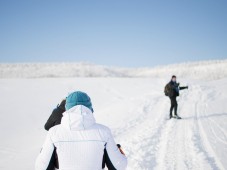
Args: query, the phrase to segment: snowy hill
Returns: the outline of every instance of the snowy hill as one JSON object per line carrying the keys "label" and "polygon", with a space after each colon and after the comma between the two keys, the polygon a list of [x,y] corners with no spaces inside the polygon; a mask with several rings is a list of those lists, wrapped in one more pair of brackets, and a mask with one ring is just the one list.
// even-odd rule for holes
{"label": "snowy hill", "polygon": [[65,77],[148,77],[159,78],[164,77],[166,78],[175,73],[179,77],[183,77],[193,79],[201,79],[206,80],[219,79],[227,76],[227,60],[216,60],[214,61],[207,61],[186,63],[155,67],[153,68],[124,68],[110,67],[104,66],[85,63],[38,63],[4,64],[0,64],[0,78],[32,78]]}
{"label": "snowy hill", "polygon": [[101,66],[85,63],[22,63],[20,64],[0,64],[0,78],[32,78],[63,77],[126,77],[127,75],[127,70],[123,69],[104,67],[106,66]]}

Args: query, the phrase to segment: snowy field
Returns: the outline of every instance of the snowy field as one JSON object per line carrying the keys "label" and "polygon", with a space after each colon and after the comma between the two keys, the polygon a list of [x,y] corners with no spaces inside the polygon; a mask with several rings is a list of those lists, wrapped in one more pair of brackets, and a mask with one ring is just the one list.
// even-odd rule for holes
{"label": "snowy field", "polygon": [[202,71],[197,77],[194,70],[189,70],[188,76],[183,76],[179,71],[175,74],[179,73],[178,80],[182,85],[189,85],[189,90],[182,91],[181,95],[178,99],[179,109],[179,115],[184,119],[180,120],[172,119],[168,120],[170,102],[168,98],[164,96],[163,89],[172,73],[162,78],[158,77],[148,78],[112,78],[108,77],[90,78],[33,78],[27,79],[5,78],[0,79],[0,91],[1,115],[0,132],[1,136],[0,145],[0,170],[30,170],[34,169],[34,163],[37,156],[44,141],[46,133],[44,129],[44,124],[54,108],[69,92],[76,90],[81,90],[87,92],[92,99],[95,112],[94,112],[97,122],[107,125],[112,129],[116,142],[121,144],[128,158],[129,163],[128,170],[150,170],[154,169],[159,170],[223,170],[227,169],[227,78],[226,74],[227,66],[225,61],[223,67],[213,64],[211,68],[213,75],[208,66],[201,66]]}

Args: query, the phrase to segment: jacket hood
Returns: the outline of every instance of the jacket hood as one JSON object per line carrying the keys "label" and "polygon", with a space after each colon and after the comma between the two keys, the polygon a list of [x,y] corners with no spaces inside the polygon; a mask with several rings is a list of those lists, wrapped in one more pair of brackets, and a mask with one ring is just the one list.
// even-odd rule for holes
{"label": "jacket hood", "polygon": [[61,121],[61,125],[70,130],[84,130],[89,128],[95,124],[95,122],[96,122],[92,112],[90,109],[82,105],[78,105],[76,106],[75,106],[63,113],[63,117]]}

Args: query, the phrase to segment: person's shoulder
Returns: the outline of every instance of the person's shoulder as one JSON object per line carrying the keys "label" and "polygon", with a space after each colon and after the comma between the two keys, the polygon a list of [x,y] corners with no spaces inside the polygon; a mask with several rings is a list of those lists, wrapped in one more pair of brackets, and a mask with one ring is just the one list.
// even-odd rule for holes
{"label": "person's shoulder", "polygon": [[61,138],[64,137],[66,134],[66,136],[70,133],[68,132],[70,131],[65,128],[60,124],[58,125],[57,125],[49,129],[48,133],[53,141],[58,141],[60,137]]}
{"label": "person's shoulder", "polygon": [[173,87],[174,87],[175,83],[171,81],[168,83],[168,84]]}
{"label": "person's shoulder", "polygon": [[99,130],[101,132],[107,135],[110,135],[111,133],[111,132],[110,128],[102,124],[100,124],[96,123],[94,127],[95,128]]}
{"label": "person's shoulder", "polygon": [[102,138],[106,141],[108,140],[111,135],[112,137],[112,134],[110,128],[102,124],[100,124],[96,123],[94,126],[94,128],[98,130]]}
{"label": "person's shoulder", "polygon": [[95,125],[95,129],[96,128],[104,130],[110,131],[110,128],[102,124],[96,123]]}
{"label": "person's shoulder", "polygon": [[57,130],[58,132],[61,127],[60,125],[56,125],[52,127],[51,127],[48,132],[50,135],[53,135],[57,133]]}

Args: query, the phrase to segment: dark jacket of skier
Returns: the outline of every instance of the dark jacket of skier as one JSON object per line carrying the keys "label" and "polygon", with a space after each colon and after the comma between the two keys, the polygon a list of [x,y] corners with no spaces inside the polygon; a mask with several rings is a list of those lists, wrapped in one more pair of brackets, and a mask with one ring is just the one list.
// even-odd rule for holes
{"label": "dark jacket of skier", "polygon": [[180,83],[175,82],[171,80],[169,83],[170,87],[171,87],[169,93],[169,97],[172,98],[170,97],[175,97],[179,96],[179,90],[187,89],[189,87],[187,86],[183,87],[179,87]]}
{"label": "dark jacket of skier", "polygon": [[60,103],[61,104],[56,107],[58,108],[55,108],[47,121],[44,127],[47,131],[51,128],[56,125],[59,125],[61,122],[62,116],[63,118],[63,114],[65,111],[65,106],[66,100],[64,100]]}
{"label": "dark jacket of skier", "polygon": [[[172,117],[180,119],[180,118],[177,113],[178,104],[176,99],[179,95],[179,91],[184,89],[188,89],[188,86],[182,87],[178,86],[181,84],[176,82],[176,77],[177,76],[173,75],[171,81],[166,85],[165,89],[165,93],[167,92],[169,93],[167,93],[169,97],[171,102],[170,111],[170,118],[172,118]],[[173,108],[174,110],[174,117],[172,114]]]}
{"label": "dark jacket of skier", "polygon": [[[63,114],[65,111],[65,106],[66,100],[64,99],[52,112],[52,113],[46,123],[44,127],[47,131],[51,128],[55,126],[60,124],[61,122],[62,116],[63,118]],[[56,149],[54,149],[53,153],[50,160],[49,164],[46,170],[54,170],[55,168],[59,168],[58,161],[58,157],[56,151]]]}

